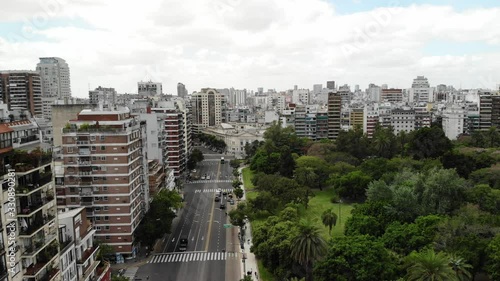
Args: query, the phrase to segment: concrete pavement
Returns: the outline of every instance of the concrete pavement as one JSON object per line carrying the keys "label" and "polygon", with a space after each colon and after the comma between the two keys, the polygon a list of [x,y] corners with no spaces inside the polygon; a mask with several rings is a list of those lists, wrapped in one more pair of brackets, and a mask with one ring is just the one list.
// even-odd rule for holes
{"label": "concrete pavement", "polygon": [[[243,264],[242,278],[249,273],[252,275],[253,280],[259,280],[260,274],[259,276],[257,260],[254,254],[250,250],[253,244],[252,235],[251,223],[247,222],[245,229],[245,235],[244,248],[242,251],[242,256],[246,258]],[[246,167],[242,167],[238,169],[240,176],[240,182],[244,183],[242,175],[242,169]],[[243,196],[241,200],[244,201],[246,200],[246,191],[242,183],[242,187],[244,191]]]}

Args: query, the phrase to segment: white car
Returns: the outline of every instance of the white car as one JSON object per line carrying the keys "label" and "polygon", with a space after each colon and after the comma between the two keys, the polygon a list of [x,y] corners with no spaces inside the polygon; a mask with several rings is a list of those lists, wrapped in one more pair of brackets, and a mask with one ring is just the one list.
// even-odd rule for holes
{"label": "white car", "polygon": [[217,194],[221,194],[222,190],[218,188],[216,191]]}
{"label": "white car", "polygon": [[202,175],[201,180],[205,180],[205,176],[203,176]]}
{"label": "white car", "polygon": [[206,176],[206,179],[209,180],[210,180],[210,176]]}

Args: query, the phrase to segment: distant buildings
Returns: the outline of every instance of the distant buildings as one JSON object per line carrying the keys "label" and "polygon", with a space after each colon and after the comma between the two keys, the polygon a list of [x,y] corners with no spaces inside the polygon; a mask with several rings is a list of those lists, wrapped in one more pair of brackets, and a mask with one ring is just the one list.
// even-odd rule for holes
{"label": "distant buildings", "polygon": [[183,98],[187,97],[188,93],[188,92],[184,84],[179,82],[177,85],[177,96]]}
{"label": "distant buildings", "polygon": [[71,97],[70,72],[69,67],[65,60],[57,57],[43,57],[45,58],[40,58],[40,62],[37,64],[36,69],[39,73],[41,78],[42,84],[42,97],[47,98],[55,98],[62,99],[66,98]]}
{"label": "distant buildings", "polygon": [[223,106],[225,105],[224,96],[214,89],[205,88],[198,92],[192,94],[191,102],[192,118],[193,132],[196,133],[201,132],[205,128],[218,125],[222,123],[222,116]]}
{"label": "distant buildings", "polygon": [[162,83],[152,82],[153,81],[145,82],[141,82],[143,81],[139,82],[138,83],[138,95],[141,97],[146,97],[159,96],[163,93],[162,88]]}
{"label": "distant buildings", "polygon": [[328,94],[328,139],[335,139],[337,138],[341,128],[341,117],[342,99],[340,94],[335,91],[333,91]]}
{"label": "distant buildings", "polygon": [[[8,105],[8,109],[12,111],[29,112],[33,116],[42,116],[42,92],[41,79],[38,71],[0,71],[0,97],[3,102]],[[27,117],[25,113],[22,114]]]}
{"label": "distant buildings", "polygon": [[113,88],[105,88],[100,86],[95,89],[96,90],[90,91],[89,90],[89,94],[90,104],[94,105],[103,104],[108,106],[112,106],[116,104],[117,102],[117,93],[115,89]]}

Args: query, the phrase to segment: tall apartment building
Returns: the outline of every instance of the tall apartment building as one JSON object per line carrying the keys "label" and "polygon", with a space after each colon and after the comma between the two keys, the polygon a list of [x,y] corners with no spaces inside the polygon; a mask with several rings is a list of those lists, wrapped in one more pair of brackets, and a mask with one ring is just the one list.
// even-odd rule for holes
{"label": "tall apartment building", "polygon": [[193,94],[191,100],[192,118],[193,133],[199,133],[205,128],[218,125],[222,123],[222,108],[225,104],[224,100],[224,96],[214,89],[205,88],[198,92]]}
{"label": "tall apartment building", "polygon": [[318,111],[316,117],[316,138],[317,140],[322,139],[328,139],[328,113],[325,109],[325,111]]}
{"label": "tall apartment building", "polygon": [[12,155],[13,145],[12,140],[14,131],[18,129],[9,127],[10,123],[0,125],[0,153],[2,189],[0,193],[1,204],[5,207],[0,216],[1,220],[0,229],[0,280],[16,281],[21,280],[61,280],[59,258],[57,210],[55,199],[55,190],[53,180],[52,156],[50,152],[45,152],[40,149],[41,143],[35,144],[22,143],[16,153]]}
{"label": "tall apartment building", "polygon": [[421,103],[433,102],[434,100],[434,93],[433,88],[431,88],[427,78],[423,76],[416,76],[418,77],[413,80],[412,86],[410,90],[410,102]]}
{"label": "tall apartment building", "polygon": [[0,71],[0,97],[3,102],[8,105],[9,110],[14,111],[14,110],[27,111],[33,116],[42,116],[42,92],[41,79],[39,73],[36,71]]}
{"label": "tall apartment building", "polygon": [[376,128],[379,122],[379,111],[372,106],[368,106],[368,105],[364,107],[363,122],[363,133],[367,135],[368,138],[372,138]]}
{"label": "tall apartment building", "polygon": [[390,88],[392,89],[382,89],[381,91],[381,95],[380,99],[385,102],[387,102],[398,103],[403,101],[403,93],[402,89],[396,89]]}
{"label": "tall apartment building", "polygon": [[62,142],[62,175],[56,178],[57,197],[58,207],[64,211],[85,206],[87,215],[96,228],[96,239],[106,244],[113,246],[118,255],[127,256],[136,256],[136,230],[143,216],[146,209],[145,195],[140,193],[149,192],[149,187],[144,185],[147,173],[144,169],[144,151],[142,133],[143,128],[137,118],[132,117],[129,110],[126,108],[118,110],[94,110],[86,109],[81,111],[75,120],[71,120],[67,127],[63,129]]}
{"label": "tall apartment building", "polygon": [[336,89],[335,85],[335,81],[327,81],[326,88],[330,90],[334,90]]}
{"label": "tall apartment building", "polygon": [[333,91],[328,94],[328,139],[335,139],[337,138],[341,128],[341,115],[342,99],[340,94],[335,91]]}
{"label": "tall apartment building", "polygon": [[442,117],[442,127],[445,134],[450,140],[456,140],[460,135],[464,133],[465,129],[466,111],[463,106],[456,104],[450,104],[444,111]]}
{"label": "tall apartment building", "polygon": [[500,95],[496,94],[487,93],[479,95],[479,114],[480,130],[487,130],[491,127],[494,126],[500,129]]}
{"label": "tall apartment building", "polygon": [[153,108],[150,110],[158,115],[163,121],[165,153],[164,162],[167,168],[173,170],[176,178],[181,176],[186,168],[188,156],[189,156],[191,148],[191,129],[189,119],[189,112],[183,103],[179,101],[161,102],[159,103],[157,108]]}
{"label": "tall apartment building", "polygon": [[187,97],[188,93],[188,92],[184,84],[179,82],[177,85],[177,96],[182,98]]}
{"label": "tall apartment building", "polygon": [[415,130],[415,112],[414,110],[402,109],[393,109],[392,112],[391,117],[392,117],[391,121],[391,125],[394,131],[394,134],[398,134],[402,131],[404,131],[408,133],[414,130]]}
{"label": "tall apartment building", "polygon": [[47,57],[43,58],[40,58],[40,62],[37,64],[36,69],[39,73],[41,78],[42,84],[42,97],[53,97],[61,99],[71,97],[70,74],[69,67],[65,60],[57,57]]}
{"label": "tall apartment building", "polygon": [[382,88],[372,83],[373,84],[369,84],[368,88],[366,90],[367,96],[370,101],[375,102],[379,102],[381,99],[381,94]]}
{"label": "tall apartment building", "polygon": [[362,129],[364,125],[364,109],[362,108],[352,108],[349,113],[349,127],[353,129],[358,128]]}
{"label": "tall apartment building", "polygon": [[139,82],[138,83],[138,95],[141,97],[146,97],[159,96],[163,93],[162,88],[162,83],[152,82],[153,81],[145,82],[141,82],[143,81]]}
{"label": "tall apartment building", "polygon": [[90,104],[96,105],[99,104],[104,104],[110,106],[115,105],[117,102],[117,93],[115,89],[113,88],[105,88],[100,86],[95,89],[96,90],[90,91],[89,92],[89,96]]}
{"label": "tall apartment building", "polygon": [[96,230],[93,227],[91,221],[87,218],[85,208],[81,207],[62,213],[58,214],[59,228],[59,240],[61,244],[60,261],[62,271],[61,276],[61,281],[111,281],[111,272],[109,262],[100,262],[97,258],[99,247],[94,239]]}

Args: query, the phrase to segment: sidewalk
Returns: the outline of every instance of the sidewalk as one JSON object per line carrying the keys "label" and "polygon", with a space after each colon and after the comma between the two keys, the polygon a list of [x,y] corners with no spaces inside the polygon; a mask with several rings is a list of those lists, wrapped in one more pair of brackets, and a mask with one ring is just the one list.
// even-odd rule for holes
{"label": "sidewalk", "polygon": [[[260,276],[258,269],[257,260],[254,254],[250,250],[253,244],[251,225],[248,221],[245,227],[244,247],[244,250],[242,250],[242,255],[245,254],[246,258],[243,264],[242,278],[250,272],[253,280],[259,280]],[[243,183],[242,169],[245,167],[238,168],[238,170],[241,175],[239,180]],[[242,187],[244,191],[243,198],[242,196],[242,201],[246,200],[246,192],[242,183]]]}
{"label": "sidewalk", "polygon": [[[153,251],[150,252],[146,258],[146,251],[145,247],[141,247],[138,254],[135,259],[127,260],[121,264],[111,264],[111,269],[113,272],[118,270],[125,269],[124,274],[129,275],[132,271],[135,275],[135,271],[137,271],[137,268],[149,262],[149,261],[154,255],[158,253],[162,253],[165,246],[168,241],[169,234],[165,234],[163,238],[158,240],[157,241],[154,246]],[[183,208],[179,210],[179,211],[177,216],[173,219],[171,227],[171,231],[174,231],[180,219],[181,213],[183,212]]]}

